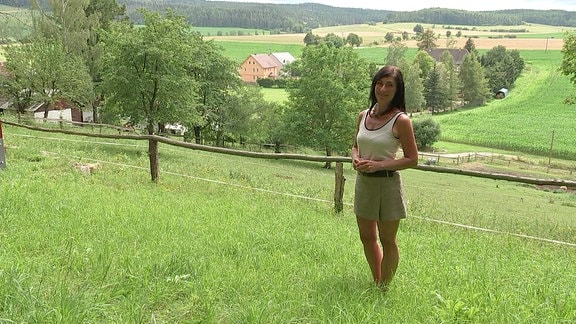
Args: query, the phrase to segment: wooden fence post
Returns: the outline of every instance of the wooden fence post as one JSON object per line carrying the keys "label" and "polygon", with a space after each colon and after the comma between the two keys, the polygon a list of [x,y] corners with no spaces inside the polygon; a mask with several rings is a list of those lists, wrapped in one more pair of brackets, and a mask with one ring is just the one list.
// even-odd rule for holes
{"label": "wooden fence post", "polygon": [[3,143],[2,126],[2,121],[0,118],[0,169],[6,168],[6,163],[5,152],[6,154],[5,148]]}
{"label": "wooden fence post", "polygon": [[343,210],[343,198],[345,179],[343,173],[343,162],[336,162],[335,175],[335,181],[334,204],[334,208],[337,213],[341,213]]}

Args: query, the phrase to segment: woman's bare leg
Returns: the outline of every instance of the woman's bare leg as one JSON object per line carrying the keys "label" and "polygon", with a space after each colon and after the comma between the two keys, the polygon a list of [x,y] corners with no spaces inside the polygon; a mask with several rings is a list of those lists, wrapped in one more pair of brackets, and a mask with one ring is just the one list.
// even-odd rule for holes
{"label": "woman's bare leg", "polygon": [[363,218],[357,216],[357,221],[359,230],[360,238],[363,245],[365,257],[370,267],[375,283],[380,285],[382,282],[382,275],[383,253],[378,241],[378,226],[377,221]]}
{"label": "woman's bare leg", "polygon": [[381,263],[381,284],[387,286],[393,278],[397,269],[399,261],[399,251],[396,237],[400,222],[400,219],[395,221],[382,221],[378,223],[378,228],[383,255]]}

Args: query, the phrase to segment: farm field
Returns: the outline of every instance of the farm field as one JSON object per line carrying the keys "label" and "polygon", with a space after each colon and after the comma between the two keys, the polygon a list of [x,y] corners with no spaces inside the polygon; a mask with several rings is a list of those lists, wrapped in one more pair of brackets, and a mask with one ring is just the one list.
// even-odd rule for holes
{"label": "farm field", "polygon": [[[563,27],[539,25],[522,25],[518,26],[486,26],[478,27],[466,26],[470,28],[477,28],[477,30],[463,31],[463,37],[455,38],[456,42],[455,47],[462,48],[469,37],[473,37],[477,49],[490,49],[498,45],[503,45],[511,49],[539,49],[560,50],[563,44],[563,33],[572,29],[568,27]],[[383,46],[388,47],[384,39],[386,33],[391,32],[400,35],[405,31],[414,36],[413,28],[417,23],[380,24],[375,25],[364,24],[327,27],[314,29],[312,33],[323,37],[330,32],[345,38],[350,33],[355,33],[363,38],[363,46]],[[235,41],[242,42],[303,44],[304,34],[283,34],[279,35],[224,36],[213,38],[221,41]],[[436,34],[445,35],[447,30],[455,34],[455,29],[447,29],[439,25],[420,24],[425,28],[433,28]],[[496,29],[528,29],[527,33],[490,32]],[[412,48],[416,48],[416,40],[408,40],[405,45]],[[514,34],[518,38],[488,38],[491,37],[503,37],[508,34]],[[438,40],[439,48],[446,41],[446,37],[442,36]]]}
{"label": "farm field", "polygon": [[[145,142],[100,140],[34,131],[4,125],[4,135],[8,156],[8,168],[0,171],[0,211],[1,226],[0,239],[0,319],[17,322],[332,322],[571,322],[576,320],[576,296],[573,291],[576,236],[573,220],[576,198],[573,192],[544,191],[529,185],[414,170],[403,171],[410,216],[400,226],[401,260],[397,275],[387,293],[371,285],[350,205],[355,176],[350,166],[346,166],[345,209],[342,215],[332,213],[333,170],[324,170],[319,163],[245,158],[160,146],[161,179],[157,185],[149,182]],[[98,162],[101,167],[90,175],[83,175],[73,164]]]}
{"label": "farm field", "polygon": [[561,55],[557,52],[530,51],[521,53],[527,62],[527,67],[505,100],[495,100],[483,107],[462,111],[455,113],[435,116],[435,118],[443,127],[442,139],[447,140],[529,153],[547,156],[552,152],[552,156],[573,160],[576,155],[576,132],[571,121],[574,111],[574,106],[565,104],[564,99],[574,92],[574,87],[570,82],[568,77],[560,75],[558,68],[561,61]]}

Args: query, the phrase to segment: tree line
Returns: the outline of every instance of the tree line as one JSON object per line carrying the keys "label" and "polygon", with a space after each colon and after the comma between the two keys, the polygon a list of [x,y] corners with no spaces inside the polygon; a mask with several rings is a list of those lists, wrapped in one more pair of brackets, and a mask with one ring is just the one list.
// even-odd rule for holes
{"label": "tree line", "polygon": [[[472,11],[438,8],[423,9],[416,11],[401,11],[375,10],[352,8],[342,8],[312,3],[296,4],[267,4],[196,0],[120,0],[120,4],[125,6],[128,16],[137,24],[143,24],[144,17],[138,13],[138,9],[145,8],[151,11],[163,11],[167,9],[171,9],[184,16],[187,22],[195,26],[222,27],[255,28],[281,32],[306,32],[317,27],[382,22],[386,23],[413,22],[447,25],[480,26],[538,24],[572,27],[576,26],[576,15],[572,12],[560,10],[530,10],[526,9],[483,11]],[[29,0],[0,0],[0,4],[18,7],[29,7]],[[40,5],[45,8],[49,8],[49,0],[41,0]]]}
{"label": "tree line", "polygon": [[318,4],[308,3],[291,5],[285,4],[264,4],[218,1],[218,2],[198,0],[191,1],[173,0],[166,0],[162,2],[147,0],[125,0],[129,14],[136,22],[140,19],[137,15],[133,14],[137,8],[143,7],[160,9],[170,7],[186,17],[187,21],[195,26],[256,28],[286,32],[306,32],[317,27],[382,22],[386,23],[409,22],[416,22],[435,24],[446,24],[470,26],[519,25],[530,23],[560,26],[576,26],[576,15],[572,12],[557,10],[520,10],[470,11],[450,9],[434,8],[408,12],[351,8],[341,8]]}

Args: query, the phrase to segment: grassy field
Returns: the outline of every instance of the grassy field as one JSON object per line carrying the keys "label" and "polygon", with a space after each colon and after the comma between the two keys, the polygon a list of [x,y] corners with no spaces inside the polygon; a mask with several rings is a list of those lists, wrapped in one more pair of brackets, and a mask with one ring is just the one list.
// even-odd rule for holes
{"label": "grassy field", "polygon": [[[454,38],[456,42],[455,47],[463,47],[468,37],[473,37],[477,49],[490,49],[498,45],[504,45],[512,49],[545,49],[546,45],[549,50],[560,50],[563,44],[562,40],[564,32],[573,29],[568,27],[540,25],[535,24],[514,26],[446,26],[427,24],[420,24],[425,28],[432,28],[439,37],[437,44],[441,47],[445,47],[446,39],[446,32],[450,31],[454,36],[457,32],[456,27],[470,29],[462,31],[462,36]],[[404,23],[384,24],[380,23],[373,25],[364,24],[323,27],[312,30],[315,35],[323,36],[332,33],[345,38],[350,33],[355,33],[363,38],[363,47],[379,46],[388,48],[388,44],[384,38],[387,32],[391,32],[399,37],[403,32],[407,32],[412,39],[415,35],[413,28],[418,23]],[[304,34],[282,34],[280,35],[223,36],[214,38],[220,41],[234,41],[260,43],[266,43],[303,44]],[[500,30],[528,29],[528,32],[517,33],[493,31]],[[408,47],[416,48],[417,40],[405,41]],[[509,38],[509,34],[514,36],[517,38]]]}
{"label": "grassy field", "polygon": [[286,103],[289,99],[288,94],[285,89],[271,88],[261,88],[261,90],[264,96],[264,99],[270,102],[274,102],[277,103],[282,104]]}
{"label": "grassy field", "polygon": [[256,54],[276,52],[290,52],[295,58],[300,57],[304,46],[303,42],[302,45],[282,43],[259,43],[236,41],[232,42],[228,41],[215,41],[224,48],[223,54],[240,64],[251,54]]}
{"label": "grassy field", "polygon": [[[8,168],[0,171],[0,313],[1,322],[261,322],[400,322],[423,323],[454,322],[572,322],[576,320],[576,296],[573,290],[576,234],[573,218],[576,206],[576,196],[571,192],[544,191],[514,183],[411,170],[403,171],[410,216],[401,226],[399,236],[402,258],[396,279],[386,294],[372,285],[350,206],[355,175],[346,165],[345,212],[339,216],[332,212],[333,171],[321,168],[321,163],[257,160],[160,146],[161,176],[159,184],[150,184],[145,142],[100,140],[36,132],[4,125],[4,136],[8,157]],[[101,168],[86,176],[73,167],[74,163],[100,162]],[[567,243],[553,243],[516,235],[528,235]],[[474,230],[449,223],[480,227],[497,232]]]}
{"label": "grassy field", "polygon": [[483,107],[435,117],[440,123],[443,129],[442,138],[446,140],[504,149],[519,151],[547,156],[552,148],[553,156],[572,160],[576,155],[576,131],[573,124],[574,107],[563,102],[575,90],[567,77],[560,75],[558,68],[561,61],[561,56],[559,52],[530,51],[521,53],[528,64],[526,70],[518,80],[507,98],[503,100],[496,100]]}
{"label": "grassy field", "polygon": [[[0,175],[0,322],[71,323],[90,322],[221,323],[333,322],[402,323],[567,323],[576,321],[576,294],[574,290],[576,255],[576,194],[572,191],[542,188],[510,182],[411,170],[402,171],[410,212],[400,229],[401,263],[390,290],[385,293],[372,285],[351,209],[355,174],[346,164],[345,210],[340,216],[332,212],[334,174],[319,163],[259,160],[160,146],[160,183],[150,183],[146,142],[105,140],[44,133],[3,125],[8,167]],[[529,66],[508,98],[480,108],[439,116],[446,141],[438,144],[439,149],[467,151],[471,148],[458,142],[546,154],[553,129],[555,133],[554,155],[576,156],[573,108],[561,103],[573,87],[556,70],[561,54],[550,47],[549,51],[521,51]],[[288,51],[298,58],[304,35],[276,37],[277,43],[259,35],[257,42],[217,40],[231,58],[239,62],[251,53]],[[377,62],[385,58],[385,48],[358,49]],[[92,175],[83,175],[74,165],[99,162],[100,166]],[[276,90],[265,90],[266,99],[284,102],[286,93]],[[554,31],[533,31],[548,36]],[[283,42],[291,37],[297,42]]]}

